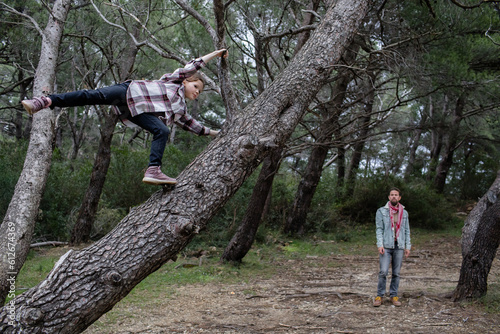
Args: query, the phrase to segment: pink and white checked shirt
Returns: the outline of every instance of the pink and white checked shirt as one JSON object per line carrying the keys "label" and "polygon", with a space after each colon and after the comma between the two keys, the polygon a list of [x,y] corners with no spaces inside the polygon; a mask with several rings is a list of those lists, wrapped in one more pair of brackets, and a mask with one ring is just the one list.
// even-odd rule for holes
{"label": "pink and white checked shirt", "polygon": [[[200,135],[208,135],[210,129],[202,125],[187,113],[183,80],[191,76],[206,65],[200,57],[186,64],[184,68],[180,68],[171,73],[164,74],[159,80],[132,80],[127,91],[127,102],[132,117],[142,113],[160,113],[164,113],[166,126],[174,123],[184,129]],[[115,107],[115,112],[119,110]]]}

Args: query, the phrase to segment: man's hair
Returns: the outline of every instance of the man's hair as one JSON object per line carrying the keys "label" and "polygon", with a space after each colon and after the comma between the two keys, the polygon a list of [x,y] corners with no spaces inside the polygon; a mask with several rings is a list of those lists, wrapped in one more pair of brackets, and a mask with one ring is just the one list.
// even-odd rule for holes
{"label": "man's hair", "polygon": [[399,188],[395,187],[394,187],[390,188],[390,189],[389,193],[393,191],[397,191],[399,194],[399,196],[401,196],[401,192]]}
{"label": "man's hair", "polygon": [[205,85],[205,82],[202,77],[200,73],[198,72],[195,73],[189,77],[188,76],[185,80],[190,82],[197,81],[201,81],[203,85],[202,89],[201,89],[202,91]]}

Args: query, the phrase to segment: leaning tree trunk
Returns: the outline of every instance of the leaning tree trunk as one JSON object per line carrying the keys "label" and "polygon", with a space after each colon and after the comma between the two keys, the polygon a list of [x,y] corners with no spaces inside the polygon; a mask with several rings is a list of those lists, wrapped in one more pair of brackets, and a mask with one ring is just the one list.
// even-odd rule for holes
{"label": "leaning tree trunk", "polygon": [[342,111],[342,105],[347,94],[347,87],[353,78],[353,74],[350,68],[355,60],[359,47],[359,43],[353,42],[346,51],[343,57],[343,61],[346,67],[339,69],[338,78],[333,89],[334,97],[327,103],[322,112],[323,120],[321,124],[315,145],[312,150],[303,176],[299,184],[293,204],[286,221],[284,228],[284,233],[295,234],[301,234],[304,232],[308,213],[317,187],[320,181],[324,165],[330,146],[332,136],[335,132],[340,130],[338,127],[338,120]]}
{"label": "leaning tree trunk", "polygon": [[485,295],[487,291],[487,280],[490,269],[500,243],[500,171],[495,181],[488,191],[480,200],[476,206],[469,215],[465,223],[462,234],[462,255],[463,257],[459,281],[457,286],[453,293],[453,299],[457,301],[468,299],[478,298]]}
{"label": "leaning tree trunk", "polygon": [[[29,145],[23,169],[3,221],[0,227],[0,252],[1,256],[0,269],[0,301],[3,302],[13,286],[8,282],[14,282],[25,260],[29,250],[39,206],[48,175],[52,156],[52,146],[55,135],[54,126],[54,114],[48,108],[34,115]],[[63,31],[63,26],[70,8],[71,0],[57,0],[54,4],[48,20],[47,26],[43,32],[41,54],[34,81],[33,95],[39,96],[53,89],[60,42]]]}
{"label": "leaning tree trunk", "polygon": [[69,251],[56,264],[46,279],[37,286],[17,297],[9,304],[14,308],[15,319],[11,319],[7,307],[2,308],[0,314],[0,332],[31,333],[80,333],[124,297],[142,280],[178,254],[230,198],[269,152],[271,147],[283,146],[302,117],[308,105],[329,75],[333,64],[338,61],[368,9],[368,0],[339,0],[335,6],[330,5],[312,38],[266,91],[234,118],[230,128],[225,128],[221,133],[178,177],[178,182],[174,189],[159,191],[143,204],[133,209],[110,233],[94,244],[80,251]]}
{"label": "leaning tree trunk", "polygon": [[[254,241],[259,226],[263,219],[264,212],[266,207],[270,202],[272,186],[273,182],[281,161],[283,149],[279,148],[274,150],[264,159],[261,170],[254,188],[244,216],[239,227],[226,247],[221,257],[221,261],[231,261],[240,262],[250,249]],[[264,74],[263,39],[260,33],[254,31],[256,67],[257,77],[257,88],[260,95],[264,90]],[[294,51],[294,55],[298,53],[311,34],[308,30],[307,32],[300,34],[297,44]],[[307,12],[304,16],[303,26],[310,25],[314,20],[314,16]],[[319,4],[319,0],[313,0],[310,5],[311,10],[316,11]],[[253,27],[253,22],[248,25]]]}
{"label": "leaning tree trunk", "polygon": [[250,249],[255,239],[255,236],[262,219],[263,214],[274,179],[280,164],[283,149],[280,146],[265,158],[251,197],[243,219],[239,227],[222,254],[221,260],[228,261],[240,262]]}

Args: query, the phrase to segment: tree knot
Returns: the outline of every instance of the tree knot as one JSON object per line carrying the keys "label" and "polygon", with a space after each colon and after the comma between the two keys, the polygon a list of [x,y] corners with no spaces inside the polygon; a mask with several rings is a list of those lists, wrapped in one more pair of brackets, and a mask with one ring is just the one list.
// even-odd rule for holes
{"label": "tree knot", "polygon": [[494,204],[497,200],[498,199],[497,195],[494,191],[490,190],[489,189],[486,195],[489,203]]}
{"label": "tree knot", "polygon": [[181,219],[179,223],[175,225],[175,232],[183,236],[187,236],[193,233],[198,233],[199,229],[193,222],[188,219]]}
{"label": "tree knot", "polygon": [[121,274],[114,270],[112,270],[106,273],[104,278],[106,283],[107,283],[113,286],[118,286],[122,284],[123,279]]}
{"label": "tree knot", "polygon": [[249,135],[245,135],[240,138],[238,142],[238,150],[236,154],[237,157],[241,159],[244,163],[246,163],[252,160],[255,156],[257,152],[256,147],[259,143],[259,141],[254,137]]}
{"label": "tree knot", "polygon": [[31,327],[43,321],[44,315],[44,314],[40,309],[36,308],[28,308],[24,310],[23,310],[21,314],[21,316],[22,322]]}

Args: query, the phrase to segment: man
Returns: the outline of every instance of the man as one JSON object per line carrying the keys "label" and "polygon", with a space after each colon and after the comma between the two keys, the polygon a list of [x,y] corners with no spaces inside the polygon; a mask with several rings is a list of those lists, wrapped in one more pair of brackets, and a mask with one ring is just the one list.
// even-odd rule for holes
{"label": "man", "polygon": [[393,305],[398,306],[402,306],[398,298],[398,292],[400,277],[400,271],[402,264],[403,254],[405,258],[409,256],[411,247],[409,222],[408,213],[400,203],[401,197],[401,191],[397,188],[390,188],[389,201],[385,206],[378,209],[376,213],[376,234],[378,251],[379,255],[380,269],[378,280],[377,296],[372,306],[377,307],[382,304],[382,298],[386,291],[386,279],[391,261],[392,263],[392,276],[390,286],[390,298]]}

